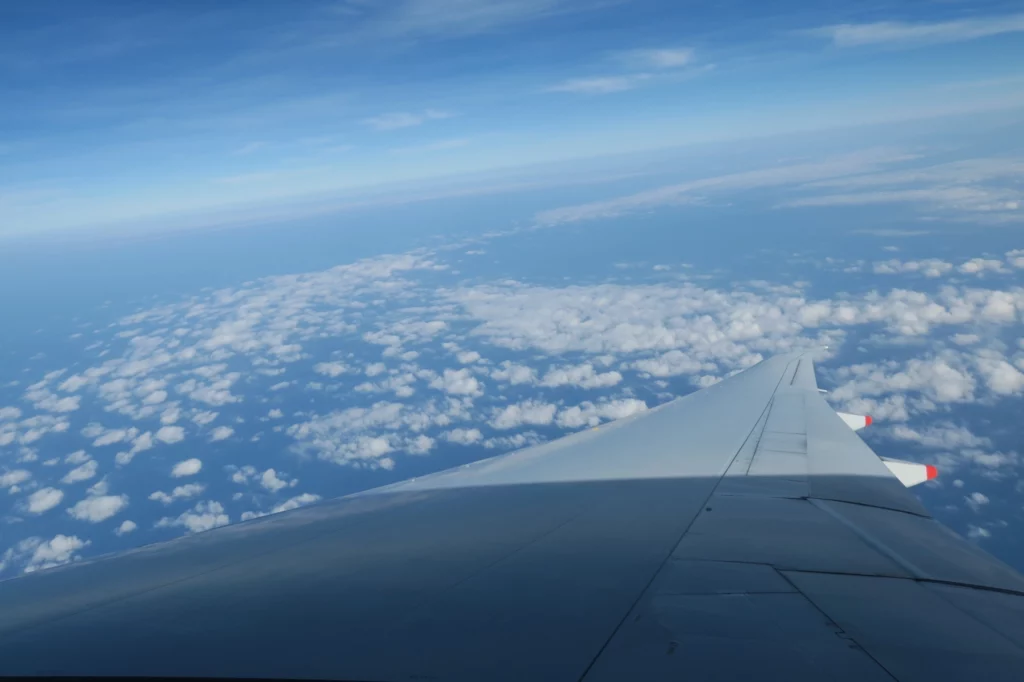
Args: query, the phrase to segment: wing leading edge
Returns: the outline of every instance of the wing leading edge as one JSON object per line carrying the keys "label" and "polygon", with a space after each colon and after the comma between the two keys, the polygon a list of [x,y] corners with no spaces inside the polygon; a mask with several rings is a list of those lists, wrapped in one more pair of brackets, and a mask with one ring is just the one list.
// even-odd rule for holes
{"label": "wing leading edge", "polygon": [[762,679],[1021,679],[1024,675],[1024,578],[938,524],[819,394],[810,355],[792,354],[773,358],[707,389],[629,419],[526,450],[314,506],[116,555],[0,582],[0,674],[270,677],[385,680],[432,679],[640,680],[757,678]]}

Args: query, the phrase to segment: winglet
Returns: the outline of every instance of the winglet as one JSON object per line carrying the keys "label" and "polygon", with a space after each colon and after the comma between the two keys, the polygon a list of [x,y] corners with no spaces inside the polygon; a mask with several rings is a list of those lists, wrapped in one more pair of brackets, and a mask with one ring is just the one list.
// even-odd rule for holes
{"label": "winglet", "polygon": [[938,470],[935,466],[922,464],[901,460],[882,457],[881,459],[893,475],[903,483],[907,488],[937,478],[938,474]]}
{"label": "winglet", "polygon": [[841,412],[837,412],[838,416],[852,429],[856,431],[872,424],[873,420],[871,416],[867,415],[858,415]]}

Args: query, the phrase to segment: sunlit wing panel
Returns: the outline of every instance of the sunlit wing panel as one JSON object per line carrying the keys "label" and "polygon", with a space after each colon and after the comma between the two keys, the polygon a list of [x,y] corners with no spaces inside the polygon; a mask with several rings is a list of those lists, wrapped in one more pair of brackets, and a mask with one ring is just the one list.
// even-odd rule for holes
{"label": "sunlit wing panel", "polygon": [[1003,679],[1024,673],[1019,620],[1024,585],[1019,575],[940,526],[820,396],[810,357],[796,354],[771,359],[718,384],[644,414],[547,444],[338,500],[104,558],[0,582],[0,674],[272,677],[391,680],[736,679]]}

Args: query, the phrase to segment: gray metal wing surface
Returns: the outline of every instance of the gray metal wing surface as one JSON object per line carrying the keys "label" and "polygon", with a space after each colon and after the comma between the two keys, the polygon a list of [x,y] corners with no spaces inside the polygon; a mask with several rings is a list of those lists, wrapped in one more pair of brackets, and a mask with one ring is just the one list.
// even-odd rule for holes
{"label": "gray metal wing surface", "polygon": [[729,680],[733,679],[936,680],[1024,680],[1024,578],[936,522],[821,397],[808,354],[775,357],[709,388],[629,419],[471,465],[177,540],[0,582],[0,675],[273,677],[352,680]]}

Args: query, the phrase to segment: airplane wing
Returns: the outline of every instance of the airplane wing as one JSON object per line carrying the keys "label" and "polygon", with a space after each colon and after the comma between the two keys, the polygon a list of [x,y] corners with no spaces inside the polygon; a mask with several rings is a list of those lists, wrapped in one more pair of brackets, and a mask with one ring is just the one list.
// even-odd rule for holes
{"label": "airplane wing", "polygon": [[1024,577],[934,521],[896,475],[821,398],[809,355],[793,354],[773,358],[709,388],[634,417],[541,445],[414,480],[160,544],[0,582],[0,675],[231,677],[356,680],[898,680],[1024,680]]}

